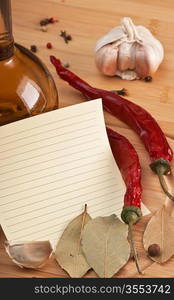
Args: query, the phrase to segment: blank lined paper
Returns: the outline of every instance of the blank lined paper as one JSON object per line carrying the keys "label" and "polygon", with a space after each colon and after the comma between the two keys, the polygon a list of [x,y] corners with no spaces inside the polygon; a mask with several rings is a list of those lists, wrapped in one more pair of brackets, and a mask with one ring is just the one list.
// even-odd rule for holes
{"label": "blank lined paper", "polygon": [[115,213],[119,215],[122,208],[125,189],[124,184],[111,152],[106,132],[102,109],[102,104],[100,99],[75,105],[43,114],[38,116],[23,120],[4,126],[0,128],[0,222],[8,240],[12,240],[25,241],[50,239],[54,243],[59,238],[69,221],[82,212],[86,203],[88,207],[88,211],[92,217],[108,215]]}

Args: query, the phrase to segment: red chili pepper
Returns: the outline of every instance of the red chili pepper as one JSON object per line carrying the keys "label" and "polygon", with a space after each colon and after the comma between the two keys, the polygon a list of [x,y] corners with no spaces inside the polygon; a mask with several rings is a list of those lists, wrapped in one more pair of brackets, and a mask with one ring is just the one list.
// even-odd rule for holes
{"label": "red chili pepper", "polygon": [[130,101],[112,92],[101,89],[95,88],[91,86],[72,72],[68,70],[63,67],[60,61],[53,56],[50,57],[50,58],[57,71],[58,75],[76,89],[83,93],[83,94],[91,99],[102,98],[103,104],[104,109],[110,113],[129,125],[139,135],[143,142],[149,154],[152,163],[150,165],[151,169],[158,175],[162,188],[167,195],[170,199],[174,200],[174,198],[168,191],[165,182],[164,175],[170,172],[171,168],[169,163],[173,157],[173,152],[168,143],[164,134],[155,119],[144,109],[138,105],[133,103]]}
{"label": "red chili pepper", "polygon": [[126,207],[131,206],[135,206],[139,208],[140,208],[141,204],[141,195],[142,191],[141,182],[141,168],[139,160],[138,155],[131,143],[123,136],[117,133],[108,127],[107,130],[108,137],[113,155],[119,168],[122,175],[124,181],[126,185],[127,189],[124,199],[124,206]]}
{"label": "red chili pepper", "polygon": [[141,274],[141,271],[139,266],[138,259],[135,246],[134,247],[134,242],[132,230],[132,225],[138,222],[142,215],[140,207],[141,207],[141,196],[142,192],[141,179],[141,168],[137,152],[132,145],[128,140],[128,139],[109,128],[106,128],[112,152],[116,162],[119,168],[126,186],[126,192],[124,198],[124,205],[121,216],[124,222],[129,225],[131,244],[136,264],[138,272]]}

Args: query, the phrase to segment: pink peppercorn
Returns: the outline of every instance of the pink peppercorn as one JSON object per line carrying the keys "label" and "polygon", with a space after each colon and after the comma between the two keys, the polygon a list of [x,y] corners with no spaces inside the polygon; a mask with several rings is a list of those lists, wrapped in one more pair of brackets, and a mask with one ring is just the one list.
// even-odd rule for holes
{"label": "pink peppercorn", "polygon": [[46,46],[48,49],[52,49],[53,47],[51,43],[49,41]]}
{"label": "pink peppercorn", "polygon": [[49,22],[53,24],[53,23],[60,22],[58,20],[53,17],[51,17],[50,19],[49,17]]}

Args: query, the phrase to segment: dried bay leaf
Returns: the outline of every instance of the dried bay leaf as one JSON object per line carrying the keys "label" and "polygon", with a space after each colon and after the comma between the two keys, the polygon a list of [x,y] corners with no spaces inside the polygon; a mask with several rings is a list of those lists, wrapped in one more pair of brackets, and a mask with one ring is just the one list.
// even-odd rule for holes
{"label": "dried bay leaf", "polygon": [[155,244],[159,245],[160,249],[160,255],[151,257],[151,259],[159,263],[164,263],[174,255],[174,217],[171,216],[166,208],[166,206],[164,206],[154,214],[150,220],[148,224],[144,233],[143,240],[145,250],[147,251],[149,246]]}
{"label": "dried bay leaf", "polygon": [[90,267],[87,262],[82,251],[81,244],[81,240],[82,232],[84,225],[88,223],[88,221],[92,219],[91,218],[87,212],[87,209],[85,205],[85,209],[84,212],[71,221],[66,228],[63,233],[59,241],[58,242],[55,253],[56,259],[62,268],[67,271],[69,275],[73,278],[78,278],[83,276],[90,268]]}
{"label": "dried bay leaf", "polygon": [[[148,223],[144,233],[143,240],[145,250],[148,251],[149,246],[155,244],[157,244],[160,248],[160,254],[153,257],[149,255],[151,259],[159,263],[163,263],[170,259],[174,254],[174,202],[167,197],[166,196],[165,202],[161,209],[156,212],[155,213],[152,217]],[[171,194],[174,194],[174,177],[172,173],[167,175],[165,180],[168,189]]]}
{"label": "dried bay leaf", "polygon": [[113,276],[118,270],[126,264],[129,258],[130,254],[130,246],[127,239],[128,232],[128,228],[126,224],[122,223],[115,215],[112,215],[107,217],[98,217],[94,219],[89,221],[87,225],[84,228],[82,235],[82,248],[88,263],[101,278],[109,278]]}

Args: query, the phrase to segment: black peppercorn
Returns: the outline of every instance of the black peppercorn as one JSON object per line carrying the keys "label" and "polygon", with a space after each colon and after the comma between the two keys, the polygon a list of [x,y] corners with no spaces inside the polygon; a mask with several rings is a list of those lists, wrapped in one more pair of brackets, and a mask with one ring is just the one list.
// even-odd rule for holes
{"label": "black peppercorn", "polygon": [[50,23],[50,19],[46,18],[44,20],[43,18],[40,22],[40,25],[43,26],[48,25]]}
{"label": "black peppercorn", "polygon": [[35,45],[31,45],[30,48],[31,51],[35,53],[37,52],[37,46]]}
{"label": "black peppercorn", "polygon": [[151,82],[152,81],[152,77],[150,76],[148,76],[144,78],[144,81],[147,82]]}
{"label": "black peppercorn", "polygon": [[66,34],[66,39],[69,41],[73,40],[72,39],[72,37],[69,33],[67,36]]}

